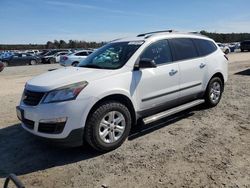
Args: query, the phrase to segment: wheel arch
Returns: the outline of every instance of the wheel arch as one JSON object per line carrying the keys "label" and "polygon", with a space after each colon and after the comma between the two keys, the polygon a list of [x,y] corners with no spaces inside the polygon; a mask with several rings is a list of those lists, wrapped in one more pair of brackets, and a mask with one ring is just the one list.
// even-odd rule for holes
{"label": "wheel arch", "polygon": [[132,124],[133,126],[136,122],[136,114],[132,101],[131,102],[130,98],[123,94],[110,94],[112,95],[108,95],[98,100],[91,108],[87,116],[85,123],[86,125],[86,121],[87,122],[89,118],[91,113],[98,107],[103,103],[107,101],[116,101],[121,103],[125,105],[129,110],[131,115],[132,120]]}
{"label": "wheel arch", "polygon": [[223,90],[224,92],[224,88],[225,82],[223,74],[221,72],[217,72],[213,74],[213,75],[208,82],[206,88],[207,90],[208,85],[212,78],[213,79],[215,77],[219,77],[222,81],[223,86]]}
{"label": "wheel arch", "polygon": [[81,63],[78,61],[74,61],[70,64],[73,66],[73,64],[77,63],[77,64]]}

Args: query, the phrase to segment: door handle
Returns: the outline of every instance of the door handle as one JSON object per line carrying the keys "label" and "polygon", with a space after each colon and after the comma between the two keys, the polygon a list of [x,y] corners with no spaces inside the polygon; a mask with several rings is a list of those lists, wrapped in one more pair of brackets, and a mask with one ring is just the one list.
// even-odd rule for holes
{"label": "door handle", "polygon": [[205,63],[201,63],[200,66],[200,68],[203,68],[207,65]]}
{"label": "door handle", "polygon": [[175,75],[178,71],[173,69],[169,72],[170,77],[171,76]]}

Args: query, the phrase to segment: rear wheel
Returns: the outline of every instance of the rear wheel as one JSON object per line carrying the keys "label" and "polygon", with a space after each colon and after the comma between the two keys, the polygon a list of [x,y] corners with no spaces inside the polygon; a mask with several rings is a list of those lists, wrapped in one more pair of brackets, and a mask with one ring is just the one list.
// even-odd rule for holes
{"label": "rear wheel", "polygon": [[74,62],[73,61],[72,66],[76,67],[79,63],[80,62]]}
{"label": "rear wheel", "polygon": [[116,149],[126,140],[130,131],[131,125],[131,114],[126,106],[118,102],[113,101],[109,101],[102,104],[91,113],[87,121],[85,129],[85,138],[90,145],[95,149],[104,152]]}
{"label": "rear wheel", "polygon": [[222,95],[223,89],[223,85],[222,81],[219,77],[215,77],[211,79],[207,87],[206,93],[205,96],[205,101],[207,106],[209,107],[213,107],[217,105],[220,101]]}
{"label": "rear wheel", "polygon": [[8,62],[4,61],[6,62],[3,62],[4,66],[7,67],[9,66]]}

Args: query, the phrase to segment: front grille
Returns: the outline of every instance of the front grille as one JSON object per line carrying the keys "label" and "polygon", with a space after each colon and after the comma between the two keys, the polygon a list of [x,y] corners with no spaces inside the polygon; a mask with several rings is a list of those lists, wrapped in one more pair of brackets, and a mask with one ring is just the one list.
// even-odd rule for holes
{"label": "front grille", "polygon": [[45,93],[41,92],[36,92],[25,90],[24,93],[23,102],[27,105],[34,106],[38,105],[41,100],[43,97]]}
{"label": "front grille", "polygon": [[65,126],[66,122],[61,122],[63,123],[39,123],[38,130],[38,132],[50,134],[58,134],[62,133],[63,130]]}
{"label": "front grille", "polygon": [[26,128],[27,127],[29,129],[34,129],[34,123],[35,125],[34,121],[30,120],[24,118],[22,121]]}

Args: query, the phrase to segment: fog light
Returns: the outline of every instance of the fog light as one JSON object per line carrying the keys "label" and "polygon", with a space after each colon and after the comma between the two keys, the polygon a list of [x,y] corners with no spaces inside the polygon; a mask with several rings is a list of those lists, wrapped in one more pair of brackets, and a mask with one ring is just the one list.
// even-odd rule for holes
{"label": "fog light", "polygon": [[50,124],[57,123],[62,123],[67,121],[67,117],[62,117],[62,118],[48,119],[43,119],[38,122],[41,123],[50,123],[48,124],[52,123]]}

